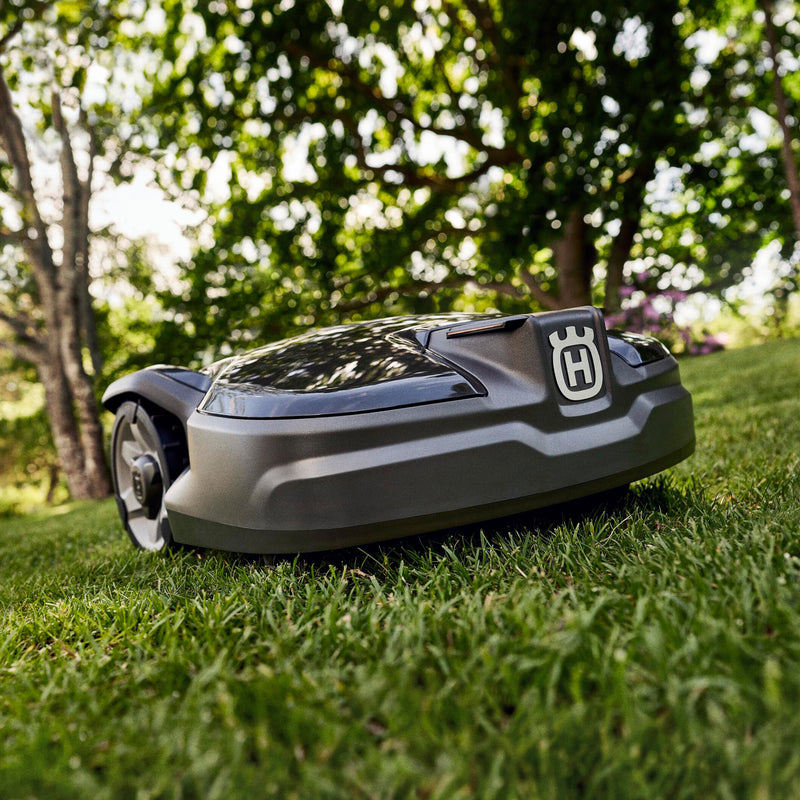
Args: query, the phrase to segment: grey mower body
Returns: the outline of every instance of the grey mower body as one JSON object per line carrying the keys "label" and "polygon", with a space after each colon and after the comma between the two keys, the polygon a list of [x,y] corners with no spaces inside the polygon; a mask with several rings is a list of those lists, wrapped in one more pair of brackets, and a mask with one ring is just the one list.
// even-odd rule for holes
{"label": "grey mower body", "polygon": [[565,311],[508,317],[459,315],[389,319],[317,331],[219,362],[203,373],[163,366],[144,370],[113,383],[102,400],[118,417],[112,437],[113,472],[122,520],[137,545],[158,548],[169,541],[251,553],[289,553],[349,546],[498,517],[596,493],[653,474],[687,457],[695,449],[691,397],[681,384],[677,362],[653,339],[605,330],[601,312],[589,307]]}

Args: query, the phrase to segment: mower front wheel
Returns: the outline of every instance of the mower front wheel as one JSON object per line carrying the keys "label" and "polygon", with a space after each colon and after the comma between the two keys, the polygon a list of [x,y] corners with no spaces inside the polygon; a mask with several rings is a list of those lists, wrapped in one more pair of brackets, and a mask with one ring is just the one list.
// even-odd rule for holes
{"label": "mower front wheel", "polygon": [[111,456],[112,474],[116,499],[123,523],[133,543],[142,549],[157,550],[172,547],[173,540],[164,500],[165,493],[172,483],[188,465],[188,456],[183,429],[175,417],[153,406],[132,400],[121,403],[117,411],[111,437]]}

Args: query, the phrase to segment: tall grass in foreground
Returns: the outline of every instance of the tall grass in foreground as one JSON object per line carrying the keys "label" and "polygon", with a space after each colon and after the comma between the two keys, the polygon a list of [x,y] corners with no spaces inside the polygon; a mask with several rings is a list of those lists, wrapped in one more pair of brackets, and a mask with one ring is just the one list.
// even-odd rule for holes
{"label": "tall grass in foreground", "polygon": [[167,557],[134,551],[119,527],[113,502],[72,506],[64,513],[0,522],[0,797],[350,798],[795,797],[800,771],[800,342],[786,341],[684,362],[683,375],[695,397],[699,452],[686,464],[635,486],[624,503],[583,515],[552,512],[358,550],[294,559],[249,558],[189,550]]}

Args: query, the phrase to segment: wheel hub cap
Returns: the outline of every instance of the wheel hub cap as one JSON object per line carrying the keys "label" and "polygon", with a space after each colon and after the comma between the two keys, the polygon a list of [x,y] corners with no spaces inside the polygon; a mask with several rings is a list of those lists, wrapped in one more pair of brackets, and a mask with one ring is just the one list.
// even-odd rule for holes
{"label": "wheel hub cap", "polygon": [[133,491],[136,499],[146,511],[147,518],[154,519],[158,514],[160,507],[163,488],[163,482],[157,461],[152,456],[144,454],[135,459],[131,466],[131,474]]}

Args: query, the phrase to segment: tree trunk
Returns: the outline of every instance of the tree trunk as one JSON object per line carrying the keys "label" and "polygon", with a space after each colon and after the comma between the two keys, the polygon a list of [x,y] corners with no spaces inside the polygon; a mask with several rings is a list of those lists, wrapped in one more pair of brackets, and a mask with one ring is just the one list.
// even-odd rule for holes
{"label": "tree trunk", "polygon": [[772,15],[773,9],[771,0],[760,0],[765,16],[765,30],[771,59],[773,63],[773,82],[777,112],[777,120],[781,129],[783,138],[782,145],[782,159],[786,181],[790,194],[790,202],[796,238],[800,242],[800,174],[792,150],[792,141],[791,130],[788,123],[788,112],[787,103],[779,71],[778,52]]}
{"label": "tree trunk", "polygon": [[567,217],[562,238],[553,244],[553,248],[558,277],[559,296],[558,301],[559,307],[566,308],[591,304],[591,280],[594,248],[587,243],[586,234],[586,224],[580,209],[572,209]]}
{"label": "tree trunk", "polygon": [[37,371],[45,392],[45,404],[60,467],[66,479],[70,495],[76,499],[87,499],[95,496],[85,471],[83,455],[73,411],[72,399],[67,380],[56,353],[46,361],[37,365]]}
{"label": "tree trunk", "polygon": [[[78,308],[80,319],[80,326],[85,345],[88,349],[92,367],[93,376],[96,381],[101,374],[103,367],[103,359],[98,338],[96,317],[88,288],[89,284],[88,268],[84,267],[79,277],[78,296]],[[87,259],[84,263],[89,264]]]}
{"label": "tree trunk", "polygon": [[77,414],[80,446],[81,445],[85,473],[91,487],[91,496],[98,498],[106,496],[110,493],[111,487],[106,467],[102,426],[99,419],[99,411],[91,382],[83,368],[79,332],[74,316],[62,315],[61,358]]}
{"label": "tree trunk", "polygon": [[76,409],[85,470],[94,497],[103,497],[110,493],[111,486],[106,468],[102,429],[92,384],[83,366],[83,347],[80,291],[88,292],[88,280],[81,279],[86,268],[85,259],[88,254],[88,202],[92,172],[90,167],[86,185],[80,180],[73,152],[71,138],[61,111],[61,99],[58,92],[52,92],[53,124],[61,139],[60,157],[63,185],[62,199],[63,205],[61,225],[63,233],[62,262],[58,269],[58,315],[62,362]]}
{"label": "tree trunk", "polygon": [[60,223],[63,235],[60,265],[53,257],[46,224],[34,191],[25,135],[7,83],[0,68],[0,142],[14,171],[15,193],[21,204],[25,228],[21,235],[22,253],[18,263],[35,279],[44,325],[39,325],[21,314],[3,313],[2,318],[17,338],[31,343],[23,348],[13,340],[0,343],[34,363],[45,390],[46,409],[61,467],[74,498],[96,498],[106,496],[111,488],[106,466],[102,429],[92,384],[83,366],[82,292],[88,304],[88,204],[92,171],[84,184],[80,181],[68,131],[63,117],[58,92],[53,93],[53,124],[61,139],[62,196],[63,210]]}

